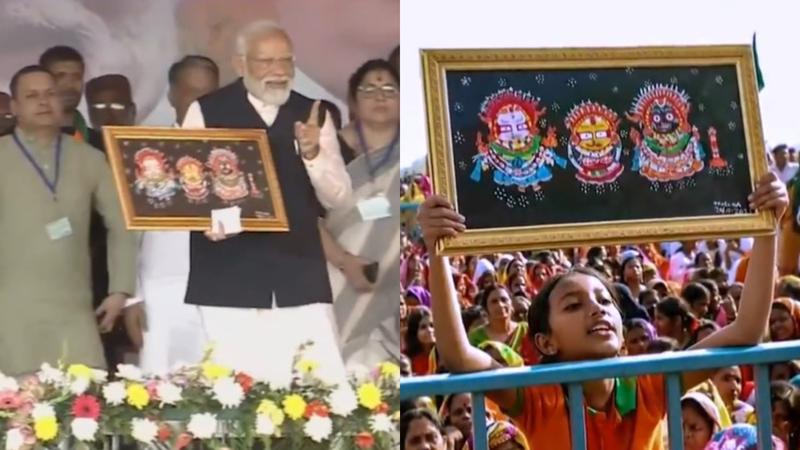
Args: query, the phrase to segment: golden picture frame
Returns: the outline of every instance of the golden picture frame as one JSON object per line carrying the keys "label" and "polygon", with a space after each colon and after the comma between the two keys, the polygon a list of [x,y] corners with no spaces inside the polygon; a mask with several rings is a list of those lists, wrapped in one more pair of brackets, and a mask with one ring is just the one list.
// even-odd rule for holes
{"label": "golden picture frame", "polygon": [[237,206],[241,208],[242,229],[248,231],[286,232],[289,227],[283,196],[265,130],[254,129],[181,129],[177,128],[108,126],[103,128],[105,146],[127,227],[132,230],[207,230],[211,228],[211,211]]}
{"label": "golden picture frame", "polygon": [[439,241],[436,252],[447,255],[596,245],[764,235],[774,233],[776,219],[771,213],[750,211],[746,197],[768,169],[759,114],[757,81],[752,49],[745,45],[714,46],[540,49],[421,49],[429,144],[428,167],[434,192],[447,198],[466,219],[467,230],[456,237]]}

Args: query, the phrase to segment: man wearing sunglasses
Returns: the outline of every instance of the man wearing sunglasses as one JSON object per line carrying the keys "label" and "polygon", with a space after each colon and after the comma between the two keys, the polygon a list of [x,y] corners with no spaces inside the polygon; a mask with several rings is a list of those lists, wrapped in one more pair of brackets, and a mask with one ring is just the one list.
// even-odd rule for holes
{"label": "man wearing sunglasses", "polygon": [[131,126],[135,124],[136,108],[132,98],[132,89],[129,81],[124,75],[116,74],[106,74],[87,81],[85,90],[90,122],[94,130],[101,131],[103,126]]}

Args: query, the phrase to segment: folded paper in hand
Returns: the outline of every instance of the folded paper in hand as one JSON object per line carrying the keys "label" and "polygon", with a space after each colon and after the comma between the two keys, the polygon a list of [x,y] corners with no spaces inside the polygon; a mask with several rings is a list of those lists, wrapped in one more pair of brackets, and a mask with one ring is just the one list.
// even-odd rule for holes
{"label": "folded paper in hand", "polygon": [[241,215],[241,208],[237,206],[221,209],[215,209],[211,211],[212,228],[212,232],[217,233],[221,232],[220,225],[221,223],[226,234],[233,234],[242,232]]}

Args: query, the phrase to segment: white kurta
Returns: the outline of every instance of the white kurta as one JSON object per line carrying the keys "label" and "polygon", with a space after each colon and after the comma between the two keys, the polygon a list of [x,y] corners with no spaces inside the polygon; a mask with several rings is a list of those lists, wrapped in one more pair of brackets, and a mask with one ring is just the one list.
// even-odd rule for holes
{"label": "white kurta", "polygon": [[[340,353],[331,304],[312,304],[298,307],[278,308],[273,293],[264,292],[265,299],[273,298],[273,309],[228,308],[199,306],[202,325],[208,343],[215,348],[215,361],[236,369],[245,371],[255,378],[267,381],[276,386],[287,386],[290,382],[294,358],[300,345],[309,341],[314,342],[314,347],[307,355],[320,363],[319,375],[331,383],[347,384],[347,376]],[[319,155],[312,161],[303,160],[320,203],[327,208],[335,207],[347,200],[352,192],[351,182],[340,153],[336,131],[330,118],[327,114],[321,130]],[[248,99],[265,123],[271,126],[278,113],[278,107],[264,104],[249,94]],[[205,121],[199,105],[196,101],[190,107],[182,126],[186,128],[205,128]]]}

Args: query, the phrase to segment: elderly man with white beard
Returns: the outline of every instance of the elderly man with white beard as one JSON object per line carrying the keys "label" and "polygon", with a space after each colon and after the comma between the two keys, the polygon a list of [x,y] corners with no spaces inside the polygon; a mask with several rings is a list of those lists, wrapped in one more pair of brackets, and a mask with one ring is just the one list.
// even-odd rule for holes
{"label": "elderly man with white beard", "polygon": [[328,113],[319,110],[319,103],[293,91],[294,57],[291,41],[285,31],[272,22],[258,21],[247,26],[237,35],[234,65],[241,78],[192,104],[182,124],[183,128],[258,128],[266,130],[289,219],[290,232],[246,232],[233,236],[219,232],[191,233],[190,269],[186,303],[198,305],[206,335],[213,347],[216,361],[277,385],[289,384],[295,353],[301,345],[311,340],[315,344],[309,357],[320,362],[320,375],[335,383],[345,383],[346,375],[337,344],[332,307],[332,295],[318,225],[326,210],[342,204],[352,192],[350,179],[341,156],[334,124]]}

